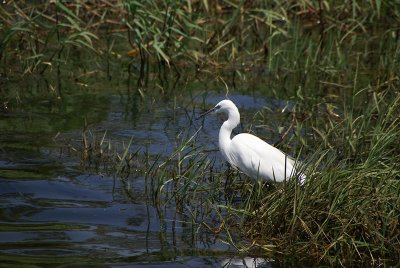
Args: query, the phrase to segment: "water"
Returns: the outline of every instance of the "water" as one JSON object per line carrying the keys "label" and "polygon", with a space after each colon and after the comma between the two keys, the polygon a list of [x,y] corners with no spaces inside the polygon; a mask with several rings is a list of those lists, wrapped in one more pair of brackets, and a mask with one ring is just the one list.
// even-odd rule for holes
{"label": "water", "polygon": [[[141,99],[132,100],[126,95],[82,93],[66,94],[62,100],[49,101],[41,100],[14,106],[13,109],[0,114],[0,266],[36,265],[41,266],[67,266],[85,265],[113,267],[221,267],[225,265],[232,267],[271,267],[273,263],[263,259],[249,257],[241,258],[235,257],[236,250],[209,235],[196,236],[191,224],[184,223],[172,208],[167,208],[162,215],[152,204],[144,192],[145,184],[142,177],[132,181],[129,190],[120,179],[104,172],[83,168],[80,155],[76,150],[82,147],[82,129],[86,121],[92,134],[100,136],[107,130],[107,140],[117,148],[122,148],[132,137],[131,151],[141,151],[151,156],[160,155],[167,156],[175,150],[178,135],[183,132],[193,133],[200,128],[201,123],[192,121],[193,115],[198,114],[203,101],[209,108],[222,99],[224,95],[212,94],[206,97],[182,98],[179,102]],[[244,113],[253,114],[266,105],[286,105],[277,101],[243,95],[234,95],[230,98],[235,101]],[[219,159],[217,151],[217,134],[220,122],[217,118],[207,120],[198,141],[211,150],[210,156]]]}

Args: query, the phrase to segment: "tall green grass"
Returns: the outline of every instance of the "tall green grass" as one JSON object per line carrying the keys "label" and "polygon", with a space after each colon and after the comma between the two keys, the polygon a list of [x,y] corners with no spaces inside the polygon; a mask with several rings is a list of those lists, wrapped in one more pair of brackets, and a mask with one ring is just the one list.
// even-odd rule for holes
{"label": "tall green grass", "polygon": [[[309,259],[314,263],[349,266],[360,261],[367,265],[399,261],[400,236],[399,133],[400,107],[398,65],[400,58],[399,28],[400,6],[393,1],[207,1],[114,0],[92,3],[55,1],[47,2],[10,1],[0,6],[1,27],[0,32],[0,71],[2,76],[19,80],[29,74],[74,78],[77,84],[94,70],[109,79],[122,70],[127,73],[129,84],[131,77],[137,80],[136,88],[141,95],[149,94],[144,89],[153,76],[157,77],[165,94],[170,71],[185,83],[196,77],[200,82],[214,80],[226,89],[240,87],[243,91],[278,97],[294,104],[283,109],[287,116],[281,125],[287,128],[279,145],[286,144],[285,150],[296,156],[301,150],[301,157],[308,166],[308,179],[303,188],[291,181],[281,185],[266,185],[261,182],[251,182],[237,172],[220,166],[196,145],[196,135],[182,138],[175,152],[166,159],[130,151],[130,142],[116,149],[103,133],[99,137],[84,128],[82,140],[82,162],[100,171],[105,170],[122,178],[129,189],[129,181],[136,176],[144,176],[149,200],[162,212],[167,206],[174,207],[178,213],[195,227],[194,234],[206,233],[214,235],[244,253],[286,258]],[[265,109],[255,116],[252,125],[263,131],[274,111]],[[85,66],[80,60],[88,54],[97,60]]]}
{"label": "tall green grass", "polygon": [[307,166],[307,180],[304,186],[298,185],[294,180],[278,185],[269,185],[262,182],[254,182],[236,172],[226,172],[207,157],[207,153],[195,146],[195,136],[189,139],[167,160],[158,166],[149,178],[155,181],[152,185],[156,204],[160,206],[176,206],[176,210],[186,219],[191,219],[193,224],[197,225],[197,234],[206,233],[213,234],[223,241],[232,245],[244,254],[262,255],[284,260],[295,259],[301,263],[348,266],[357,264],[370,265],[392,264],[397,262],[400,255],[400,166],[398,161],[400,154],[398,143],[400,136],[400,95],[391,89],[380,93],[373,93],[373,100],[367,103],[363,111],[348,110],[334,121],[327,117],[325,127],[314,131],[315,139],[312,146],[310,140],[304,162]]}
{"label": "tall green grass", "polygon": [[131,63],[139,63],[140,76],[148,76],[149,63],[159,62],[161,68],[171,68],[178,73],[182,73],[182,67],[190,66],[195,70],[207,73],[210,69],[232,69],[239,77],[261,65],[269,71],[284,68],[292,71],[300,68],[306,71],[316,66],[328,72],[355,59],[353,53],[361,53],[368,63],[394,68],[393,62],[386,60],[384,54],[394,52],[398,56],[398,34],[395,22],[400,20],[399,6],[389,1],[366,1],[362,3],[355,1],[207,1],[114,0],[112,1],[99,1],[94,4],[57,1],[39,3],[26,1],[10,1],[0,6],[0,17],[2,21],[0,47],[1,70],[3,74],[12,75],[17,71],[20,75],[32,73],[43,74],[81,58],[82,53],[89,53],[99,59],[107,69],[100,68],[110,76],[110,63],[116,55],[121,55],[124,62],[130,62],[127,53],[132,57]]}
{"label": "tall green grass", "polygon": [[397,145],[400,133],[399,129],[400,97],[397,93],[393,98],[390,92],[377,97],[377,102],[372,101],[361,114],[346,112],[341,121],[331,124],[326,130],[325,145],[317,149],[311,165],[306,184],[302,189],[293,184],[286,185],[283,190],[270,193],[263,198],[261,207],[254,210],[256,215],[247,225],[247,233],[262,249],[271,242],[276,245],[276,250],[287,256],[293,254],[325,263],[348,265],[354,264],[358,261],[376,265],[385,260],[397,261],[400,253],[398,246],[400,242],[399,224],[400,207],[399,196],[400,186],[399,165],[397,161],[400,151]]}
{"label": "tall green grass", "polygon": [[[114,164],[119,168],[113,170],[122,178],[128,191],[138,176],[144,177],[147,200],[158,209],[162,221],[167,208],[175,210],[182,224],[192,226],[192,238],[208,235],[233,246],[241,254],[269,257],[279,260],[300,263],[338,266],[395,264],[400,256],[400,165],[398,161],[400,154],[398,143],[400,136],[400,96],[396,90],[399,81],[388,82],[385,89],[374,87],[369,90],[370,97],[363,108],[350,109],[348,104],[344,103],[340,114],[331,115],[327,112],[313,114],[301,121],[298,115],[294,119],[296,128],[307,129],[301,151],[301,157],[306,168],[307,179],[303,187],[293,180],[280,184],[268,184],[262,181],[254,181],[239,172],[219,163],[198,145],[197,138],[201,132],[181,134],[178,138],[176,150],[168,157],[129,153],[129,144]],[[357,103],[366,99],[359,90],[351,101]],[[290,154],[296,155],[297,147],[284,147]],[[285,139],[293,139],[297,130],[292,130]],[[298,107],[292,112],[301,114],[305,108]]]}

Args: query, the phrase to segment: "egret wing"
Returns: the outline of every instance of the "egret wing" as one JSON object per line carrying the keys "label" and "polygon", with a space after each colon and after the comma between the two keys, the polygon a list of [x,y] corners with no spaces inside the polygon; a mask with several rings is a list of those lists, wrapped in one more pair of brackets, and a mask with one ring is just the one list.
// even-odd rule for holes
{"label": "egret wing", "polygon": [[232,139],[230,154],[231,162],[245,173],[251,177],[256,178],[260,177],[274,181],[282,181],[291,176],[293,172],[294,160],[286,155],[281,151],[265,142],[259,138],[253,135],[245,133],[243,133],[236,136]]}

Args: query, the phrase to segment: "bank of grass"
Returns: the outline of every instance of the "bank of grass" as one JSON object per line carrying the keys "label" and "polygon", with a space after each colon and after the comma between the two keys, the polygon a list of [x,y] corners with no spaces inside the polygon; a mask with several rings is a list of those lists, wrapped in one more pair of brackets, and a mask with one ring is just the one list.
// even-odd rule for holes
{"label": "bank of grass", "polygon": [[188,92],[187,81],[198,80],[205,89],[212,83],[222,91],[239,89],[243,92],[253,92],[270,97],[300,101],[309,108],[307,113],[316,111],[316,101],[335,113],[336,106],[343,101],[354,106],[360,105],[349,100],[355,93],[371,87],[384,89],[390,82],[397,79],[397,66],[400,59],[399,32],[395,22],[399,22],[399,6],[389,1],[300,1],[169,1],[150,0],[142,1],[116,0],[91,3],[52,1],[45,2],[9,1],[0,6],[0,17],[3,22],[0,32],[0,56],[1,110],[10,111],[19,103],[18,99],[29,98],[33,87],[8,86],[24,77],[24,81],[45,80],[42,84],[49,96],[61,99],[66,87],[73,90],[97,90],[110,80],[123,84],[122,88],[129,94],[133,92],[143,97],[161,94],[168,97],[172,91]]}
{"label": "bank of grass", "polygon": [[[396,22],[400,21],[399,5],[391,1],[325,1],[321,0],[305,1],[222,1],[119,0],[104,1],[100,0],[95,3],[54,1],[42,2],[18,1],[5,1],[0,7],[1,29],[0,51],[1,73],[6,76],[33,74],[40,75],[68,72],[83,80],[86,75],[81,72],[91,73],[95,71],[109,79],[121,70],[121,63],[136,65],[134,75],[141,79],[137,84],[142,87],[148,82],[149,64],[158,63],[159,72],[166,68],[182,74],[182,68],[190,67],[194,71],[208,72],[222,69],[237,73],[240,81],[246,71],[256,71],[260,68],[275,71],[281,68],[294,71],[300,68],[307,71],[307,66],[333,70],[355,61],[358,53],[362,54],[365,61],[377,67],[394,67],[392,60],[385,61],[385,53],[398,54],[398,29]],[[72,65],[84,57],[96,61],[76,69]]]}
{"label": "bank of grass", "polygon": [[[400,137],[400,96],[391,85],[385,92],[376,93],[370,102],[366,102],[363,110],[347,110],[341,115],[333,119],[326,116],[324,128],[313,126],[314,139],[308,139],[308,148],[303,148],[302,155],[306,167],[307,180],[304,186],[300,186],[293,180],[282,184],[270,185],[260,182],[255,182],[236,172],[223,167],[217,167],[212,160],[207,158],[207,153],[196,147],[195,135],[182,144],[170,158],[159,164],[149,174],[149,178],[152,182],[151,192],[156,206],[175,206],[179,214],[197,227],[196,235],[207,232],[232,245],[241,253],[270,257],[286,261],[295,259],[298,263],[350,266],[360,264],[370,266],[397,264],[400,257],[400,165],[400,148],[398,144]],[[310,118],[311,124],[315,119]]]}
{"label": "bank of grass", "polygon": [[[267,250],[271,249],[268,245],[273,245],[275,250],[286,256],[300,256],[305,259],[310,258],[323,263],[348,265],[360,262],[377,265],[385,261],[394,263],[398,262],[400,255],[399,247],[400,243],[400,180],[398,159],[400,155],[398,144],[399,137],[399,96],[377,117],[375,122],[371,122],[372,113],[367,113],[356,118],[351,123],[361,126],[353,128],[353,137],[344,136],[335,142],[335,149],[316,149],[316,156],[309,162],[312,168],[308,171],[308,180],[303,188],[291,183],[279,190],[267,193],[253,210],[253,215],[245,225],[245,232],[256,245]],[[347,132],[340,124],[336,124],[332,132]],[[349,148],[351,142],[362,146],[354,151]],[[319,167],[314,169],[314,162],[318,163]],[[357,120],[364,121],[357,124]]]}
{"label": "bank of grass", "polygon": [[[146,195],[149,203],[156,207],[161,221],[167,220],[164,211],[168,208],[176,211],[176,216],[184,226],[192,225],[192,236],[195,241],[201,237],[214,237],[236,248],[238,254],[251,255],[300,264],[344,266],[360,265],[375,266],[396,264],[400,257],[400,165],[398,161],[400,154],[398,143],[400,136],[400,96],[390,98],[379,98],[380,105],[370,104],[365,114],[352,117],[348,114],[339,121],[332,123],[324,142],[315,143],[302,157],[306,166],[307,181],[302,187],[293,180],[285,183],[270,185],[261,181],[255,182],[225,165],[221,166],[196,144],[197,133],[182,138],[175,152],[166,158],[128,152],[129,144],[121,154],[109,150],[108,155],[115,157],[106,163],[117,176],[122,178],[128,193],[138,177],[144,177]],[[353,151],[348,144],[354,144],[357,149]],[[351,138],[343,133],[353,132]],[[92,151],[92,158],[96,159],[96,152]],[[352,125],[352,130],[347,128]]]}

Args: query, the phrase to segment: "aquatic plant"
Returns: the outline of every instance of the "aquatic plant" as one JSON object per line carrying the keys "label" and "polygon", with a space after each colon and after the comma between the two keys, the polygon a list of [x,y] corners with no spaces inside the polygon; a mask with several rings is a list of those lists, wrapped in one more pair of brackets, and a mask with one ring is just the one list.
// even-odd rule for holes
{"label": "aquatic plant", "polygon": [[[233,245],[242,253],[264,254],[278,258],[295,258],[301,261],[337,265],[350,265],[361,262],[367,265],[396,262],[400,255],[399,249],[400,241],[400,182],[399,178],[400,166],[397,160],[400,154],[397,144],[400,137],[400,95],[396,93],[393,97],[392,88],[383,92],[373,93],[374,99],[361,111],[345,110],[343,115],[333,121],[328,117],[324,128],[313,127],[319,146],[313,145],[306,158],[308,166],[306,183],[303,187],[292,181],[278,185],[267,185],[262,182],[254,183],[250,180],[240,180],[237,172],[225,174],[222,169],[216,167],[210,159],[204,158],[205,153],[199,148],[188,146],[179,147],[173,156],[177,162],[169,160],[160,165],[158,170],[150,177],[163,181],[157,188],[158,204],[175,204],[178,211],[194,221],[199,227],[199,233],[206,231],[213,233],[223,240]],[[186,157],[181,158],[176,156],[181,154]]]}
{"label": "aquatic plant", "polygon": [[[285,66],[293,70],[299,67],[325,66],[336,61],[335,68],[346,63],[345,57],[350,56],[352,60],[355,55],[347,55],[346,51],[366,53],[365,57],[371,62],[380,57],[380,53],[388,53],[388,45],[392,44],[391,50],[398,50],[394,42],[382,42],[377,44],[377,39],[385,40],[398,39],[396,28],[385,28],[400,19],[399,6],[389,1],[368,1],[361,3],[354,1],[269,1],[202,1],[115,0],[111,1],[99,1],[95,4],[55,1],[36,3],[25,1],[6,1],[0,7],[0,15],[3,22],[0,32],[3,37],[0,41],[1,72],[6,75],[36,73],[43,74],[52,69],[67,68],[67,63],[81,58],[84,51],[96,56],[103,65],[100,69],[110,78],[112,73],[113,61],[121,59],[126,63],[130,59],[124,55],[132,57],[131,63],[139,64],[139,76],[144,84],[143,77],[148,76],[149,63],[158,61],[161,74],[163,68],[171,68],[179,73],[182,66],[191,66],[194,71],[207,72],[210,68],[231,70],[239,77],[243,76],[246,70],[256,70],[261,66],[270,70]],[[370,45],[377,49],[377,53],[367,53]],[[367,43],[367,52],[361,43]],[[383,66],[390,63],[382,61]],[[291,45],[283,47],[282,43]]]}
{"label": "aquatic plant", "polygon": [[[314,263],[346,266],[361,262],[366,265],[390,264],[399,259],[400,229],[400,166],[398,162],[400,151],[397,145],[400,135],[400,95],[394,91],[399,82],[388,83],[388,87],[380,91],[376,87],[368,93],[373,96],[363,109],[348,109],[348,105],[344,103],[342,113],[333,115],[325,111],[313,114],[301,121],[296,117],[295,128],[307,129],[302,148],[290,147],[295,156],[301,149],[301,156],[307,167],[307,179],[303,187],[294,181],[277,184],[270,184],[260,181],[255,182],[237,171],[209,156],[209,152],[198,146],[197,141],[199,133],[181,133],[177,138],[176,150],[169,156],[153,156],[137,152],[129,154],[129,144],[113,164],[118,168],[110,170],[122,178],[128,193],[138,176],[145,178],[145,192],[150,203],[157,208],[160,217],[165,217],[163,211],[167,208],[173,208],[182,222],[193,226],[193,236],[212,235],[236,248],[239,253],[271,257],[277,260],[295,260],[301,263]],[[353,101],[365,100],[361,92],[356,92]],[[293,139],[296,130],[292,129],[285,140]],[[293,113],[301,113],[301,107],[296,107]],[[129,162],[135,160],[136,167]]]}
{"label": "aquatic plant", "polygon": [[[189,90],[185,85],[194,77],[201,83],[207,82],[207,89],[213,82],[227,91],[234,89],[282,99],[295,103],[280,110],[264,109],[254,116],[251,131],[263,131],[269,123],[285,127],[278,145],[293,155],[300,155],[308,165],[308,180],[303,188],[293,182],[276,185],[253,183],[237,172],[209,157],[207,152],[196,145],[197,134],[179,135],[175,152],[167,158],[133,150],[130,142],[113,141],[104,133],[95,133],[84,127],[81,144],[71,146],[80,153],[83,166],[121,178],[128,191],[137,175],[145,178],[145,193],[161,215],[166,206],[173,206],[183,221],[194,225],[194,234],[208,233],[237,248],[239,252],[283,258],[309,259],[314,263],[347,266],[359,261],[372,265],[399,260],[400,238],[399,145],[399,120],[400,116],[398,64],[400,57],[399,32],[395,22],[400,20],[399,5],[391,1],[206,1],[115,0],[92,3],[53,1],[46,2],[8,1],[0,6],[1,29],[0,52],[1,83],[30,74],[58,78],[57,84],[49,83],[49,91],[61,90],[60,76],[66,76],[75,83],[78,90],[95,84],[84,79],[96,72],[96,80],[119,78],[130,86],[143,98],[160,92],[168,97],[168,75],[177,76],[174,86],[182,94]],[[1,86],[1,111],[12,109],[11,99],[20,99],[20,94]],[[276,124],[268,120],[275,111],[288,116]],[[88,64],[81,62],[84,57],[94,58]]]}

